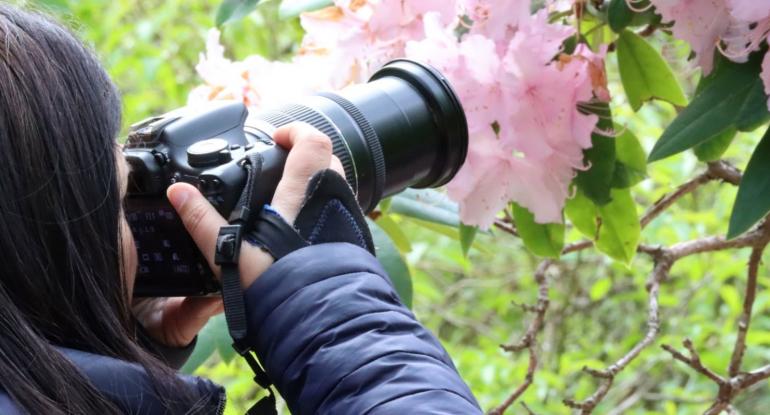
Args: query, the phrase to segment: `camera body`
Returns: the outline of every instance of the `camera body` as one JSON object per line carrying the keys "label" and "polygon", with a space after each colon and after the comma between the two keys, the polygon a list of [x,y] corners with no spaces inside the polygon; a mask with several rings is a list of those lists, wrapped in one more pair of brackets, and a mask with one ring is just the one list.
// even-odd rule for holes
{"label": "camera body", "polygon": [[282,173],[288,151],[276,145],[271,137],[276,128],[296,121],[307,122],[331,139],[334,153],[341,161],[347,179],[363,212],[372,211],[381,199],[410,187],[436,187],[447,183],[457,172],[465,160],[468,143],[467,121],[458,98],[445,78],[433,68],[408,60],[396,60],[386,65],[374,74],[368,83],[346,89],[342,94],[320,93],[283,107],[253,114],[240,102],[220,102],[197,108],[187,107],[145,120],[132,126],[124,147],[124,155],[131,168],[126,201],[126,216],[133,234],[139,259],[134,295],[159,297],[205,295],[220,291],[219,283],[165,195],[166,189],[174,183],[183,182],[196,186],[223,217],[228,218],[239,201],[247,179],[242,163],[251,153],[260,153],[262,162],[258,180],[251,193],[258,207],[270,202]]}
{"label": "camera body", "polygon": [[[246,178],[244,170],[239,164],[250,152],[262,152],[264,162],[261,177],[269,182],[279,181],[287,150],[276,146],[271,138],[261,130],[244,126],[249,110],[240,102],[220,102],[201,109],[186,108],[139,122],[131,127],[124,149],[124,155],[130,167],[126,212],[137,246],[139,260],[135,296],[203,295],[218,291],[219,286],[203,257],[197,249],[174,210],[165,197],[166,187],[178,182],[185,182],[197,187],[220,214],[227,218],[240,197]],[[260,205],[270,201],[274,186],[257,186],[255,195]]]}

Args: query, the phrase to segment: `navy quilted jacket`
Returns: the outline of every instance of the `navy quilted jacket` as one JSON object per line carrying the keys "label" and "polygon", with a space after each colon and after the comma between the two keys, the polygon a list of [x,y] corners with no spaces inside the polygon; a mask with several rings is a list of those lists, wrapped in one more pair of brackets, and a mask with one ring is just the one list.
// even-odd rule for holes
{"label": "navy quilted jacket", "polygon": [[[355,245],[343,243],[327,243],[300,249],[279,260],[245,292],[250,331],[249,339],[265,367],[266,372],[295,415],[312,414],[458,414],[469,415],[482,413],[470,390],[459,376],[451,360],[437,339],[416,320],[414,316],[401,302],[386,274],[373,256]],[[84,370],[95,384],[130,413],[148,413],[170,412],[153,405],[154,397],[140,386],[126,391],[126,384],[115,380],[122,377],[120,366],[125,362],[116,362],[112,371],[107,363],[98,365],[101,369],[97,375]],[[209,382],[187,377],[186,381],[210,402],[211,413],[220,410],[222,390]],[[16,413],[12,401],[0,392],[0,413]],[[80,367],[88,366],[87,354],[64,351]]]}

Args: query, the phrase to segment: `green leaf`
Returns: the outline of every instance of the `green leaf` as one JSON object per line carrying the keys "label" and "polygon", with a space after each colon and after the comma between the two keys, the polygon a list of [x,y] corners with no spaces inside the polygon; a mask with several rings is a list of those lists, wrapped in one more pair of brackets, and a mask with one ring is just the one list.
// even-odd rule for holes
{"label": "green leaf", "polygon": [[67,0],[36,0],[34,3],[41,5],[44,9],[56,12],[63,14],[67,12],[71,9],[69,4]]}
{"label": "green leaf", "polygon": [[738,189],[736,199],[732,210],[727,237],[733,238],[745,232],[770,212],[770,128],[765,134],[755,149],[750,159]]}
{"label": "green leaf", "polygon": [[610,290],[612,286],[612,282],[609,278],[603,277],[605,278],[601,278],[594,283],[590,289],[589,294],[591,300],[594,301],[604,298]]}
{"label": "green leaf", "polygon": [[608,7],[608,22],[610,27],[614,32],[619,33],[629,25],[632,21],[635,13],[628,7],[627,0],[611,0]]}
{"label": "green leaf", "polygon": [[280,18],[285,19],[292,18],[297,16],[304,12],[308,12],[318,10],[333,4],[333,0],[283,0],[280,5],[279,10],[279,14]]}
{"label": "green leaf", "polygon": [[715,161],[721,158],[724,153],[733,141],[737,133],[736,129],[731,127],[720,134],[710,139],[695,146],[693,150],[698,159],[704,162]]}
{"label": "green leaf", "polygon": [[754,82],[741,108],[736,121],[736,126],[739,131],[752,131],[764,124],[770,119],[770,112],[768,112],[768,98],[765,93],[764,84],[760,79]]}
{"label": "green leaf", "polygon": [[731,314],[736,315],[740,313],[742,309],[742,303],[741,296],[738,291],[734,286],[730,285],[721,285],[719,289],[719,293],[721,298],[728,306],[730,310]]}
{"label": "green leaf", "polygon": [[452,202],[445,194],[432,189],[424,189],[420,190],[412,189],[407,189],[400,194],[393,196],[389,212],[399,214],[429,222],[437,223],[448,226],[452,228],[456,228],[460,225],[459,214],[459,209],[456,203]]}
{"label": "green leaf", "polygon": [[405,261],[386,232],[374,221],[367,219],[367,222],[371,230],[376,252],[376,256],[389,276],[402,301],[407,307],[411,308],[412,304],[413,291],[411,273]]}
{"label": "green leaf", "polygon": [[630,104],[635,111],[639,110],[644,102],[653,99],[660,99],[677,106],[687,106],[687,100],[682,89],[671,68],[655,48],[642,38],[629,30],[625,30],[620,33],[617,43],[617,56],[621,80]]}
{"label": "green leaf", "polygon": [[597,206],[580,191],[577,190],[574,196],[566,201],[565,210],[565,214],[578,231],[593,240],[597,237],[597,226],[598,210]]}
{"label": "green leaf", "polygon": [[612,202],[598,207],[601,224],[596,245],[597,249],[615,259],[629,265],[635,255],[641,233],[641,229],[635,203],[629,189],[612,189]]}
{"label": "green leaf", "polygon": [[231,360],[234,355],[234,349],[232,349],[230,336],[228,332],[224,315],[220,315],[211,318],[199,333],[195,348],[193,352],[180,371],[186,374],[191,374],[211,356],[217,350],[226,362]]}
{"label": "green leaf", "polygon": [[380,211],[384,214],[388,213],[389,210],[392,202],[392,198],[388,197],[380,201],[378,205]]}
{"label": "green leaf", "polygon": [[220,5],[217,11],[215,22],[217,26],[221,26],[231,21],[235,21],[241,19],[255,10],[259,1],[260,0],[224,0]]}
{"label": "green leaf", "polygon": [[[742,127],[747,128],[761,117],[751,114],[757,111],[756,102],[756,89],[762,81],[759,75],[762,56],[754,53],[748,62],[740,64],[721,59],[712,74],[701,81],[700,91],[689,104],[668,127],[656,143],[648,158],[650,162],[662,159],[690,148],[707,141],[736,127],[740,119]],[[764,113],[768,109],[762,108],[760,112]]]}
{"label": "green leaf", "polygon": [[422,227],[436,233],[447,237],[453,240],[456,240],[458,235],[457,229],[446,225],[427,221],[419,219],[413,217],[405,216],[404,219]]}
{"label": "green leaf", "polygon": [[540,256],[554,258],[558,258],[564,245],[565,228],[563,224],[544,224],[536,223],[533,214],[528,210],[513,202],[512,206],[514,221],[520,236],[526,247],[534,254]]}
{"label": "green leaf", "polygon": [[[592,136],[592,147],[583,152],[585,163],[590,165],[589,170],[579,171],[575,179],[577,186],[589,198],[597,204],[604,204],[610,202],[610,190],[612,186],[613,174],[615,167],[616,156],[615,139],[595,132]],[[597,126],[597,130],[611,130],[613,125],[611,112],[607,104],[596,104],[592,112],[600,116]]]}
{"label": "green leaf", "polygon": [[463,254],[467,257],[469,251],[472,245],[476,235],[478,231],[478,227],[466,225],[461,223],[458,229],[460,242]]}
{"label": "green leaf", "polygon": [[646,178],[646,154],[644,149],[636,136],[627,128],[616,126],[615,131],[623,131],[615,139],[616,156],[617,160],[613,174],[612,187],[617,188],[625,188],[633,186]]}
{"label": "green leaf", "polygon": [[405,253],[410,252],[412,248],[409,239],[404,233],[399,225],[394,221],[390,215],[382,214],[376,220],[377,224],[386,232],[400,252]]}

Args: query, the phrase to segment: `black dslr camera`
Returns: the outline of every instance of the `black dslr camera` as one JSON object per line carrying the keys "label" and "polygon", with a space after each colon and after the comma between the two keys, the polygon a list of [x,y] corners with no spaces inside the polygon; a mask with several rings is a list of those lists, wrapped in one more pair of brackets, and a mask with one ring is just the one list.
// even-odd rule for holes
{"label": "black dslr camera", "polygon": [[139,261],[134,292],[136,296],[178,296],[205,295],[219,291],[218,282],[165,196],[166,187],[181,180],[196,186],[226,219],[234,208],[245,185],[246,173],[240,164],[250,152],[261,152],[263,160],[260,182],[255,191],[259,206],[269,202],[282,173],[287,151],[274,144],[271,135],[275,128],[296,121],[307,122],[330,137],[333,143],[333,152],[342,162],[347,178],[364,212],[370,212],[382,198],[399,192],[408,187],[438,187],[449,181],[461,167],[467,153],[468,133],[466,119],[459,100],[444,77],[434,69],[409,60],[395,60],[376,72],[367,84],[352,87],[342,94],[324,93],[308,97],[298,103],[252,115],[242,103],[217,103],[203,109],[184,108],[132,125],[123,153],[131,168],[126,206],[126,215],[135,239]]}

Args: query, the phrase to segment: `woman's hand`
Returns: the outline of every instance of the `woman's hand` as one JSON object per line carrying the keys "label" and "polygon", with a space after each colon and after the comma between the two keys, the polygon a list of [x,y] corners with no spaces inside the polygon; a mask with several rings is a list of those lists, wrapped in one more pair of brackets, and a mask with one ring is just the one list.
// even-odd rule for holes
{"label": "woman's hand", "polygon": [[[274,138],[277,144],[290,150],[282,178],[277,187],[271,205],[288,223],[293,223],[301,207],[309,180],[318,171],[331,168],[344,176],[344,170],[338,158],[332,155],[332,145],[329,138],[308,124],[293,123],[275,130]],[[210,318],[223,311],[222,297],[190,297],[186,298],[163,298],[141,299],[134,302],[133,310],[137,319],[154,339],[170,347],[183,347],[189,344]],[[213,262],[219,228],[227,223],[196,188],[186,183],[178,183],[169,187],[167,195],[183,222],[187,230],[204,255],[215,275],[220,276],[220,268]],[[246,243],[242,244],[239,262],[242,288],[246,288],[273,263],[272,257],[260,249]]]}
{"label": "woman's hand", "polygon": [[[273,137],[277,144],[290,150],[287,158],[282,177],[277,186],[271,205],[288,223],[292,224],[300,210],[309,180],[318,171],[331,168],[344,176],[344,171],[340,162],[332,153],[332,144],[329,138],[308,124],[302,123],[293,123],[277,129]],[[223,218],[196,188],[186,183],[177,183],[168,188],[167,194],[171,203],[177,211],[188,232],[202,252],[214,273],[219,277],[219,268],[214,262],[216,242],[220,227],[227,225],[227,221]],[[247,288],[273,263],[271,255],[256,247],[244,242],[241,246],[239,265],[242,288]]]}
{"label": "woman's hand", "polygon": [[223,305],[221,297],[194,297],[146,298],[135,299],[132,306],[134,316],[148,334],[156,341],[166,346],[180,348],[187,346],[194,340],[198,333],[211,317],[223,312]]}

